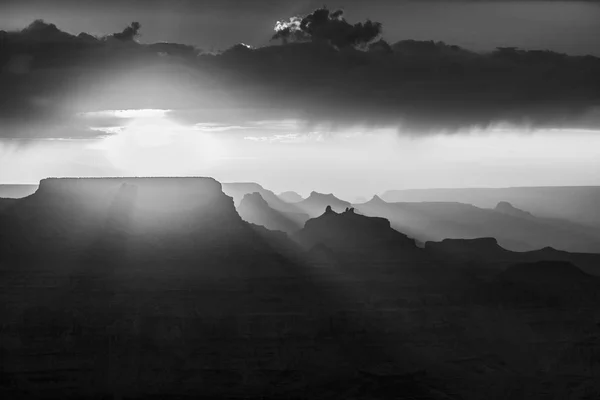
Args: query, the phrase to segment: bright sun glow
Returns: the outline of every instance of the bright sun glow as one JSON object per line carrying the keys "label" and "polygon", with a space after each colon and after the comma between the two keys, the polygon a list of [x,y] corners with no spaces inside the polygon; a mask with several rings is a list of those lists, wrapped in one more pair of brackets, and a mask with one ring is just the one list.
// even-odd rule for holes
{"label": "bright sun glow", "polygon": [[117,133],[105,138],[95,147],[104,149],[107,158],[114,166],[125,174],[137,176],[153,176],[194,175],[201,174],[217,162],[223,151],[222,145],[215,134],[203,132],[193,127],[181,125],[168,119],[166,113],[154,112],[157,110],[136,110],[136,113],[125,113],[129,116],[135,115],[134,119],[126,125],[119,128]]}

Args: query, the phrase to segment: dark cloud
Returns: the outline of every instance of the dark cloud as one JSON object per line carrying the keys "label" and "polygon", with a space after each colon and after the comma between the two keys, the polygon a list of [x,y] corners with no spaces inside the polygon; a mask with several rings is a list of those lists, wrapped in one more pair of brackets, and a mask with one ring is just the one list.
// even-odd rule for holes
{"label": "dark cloud", "polygon": [[[310,124],[323,124],[333,129],[353,125],[396,126],[414,134],[445,131],[450,132],[474,126],[482,127],[503,122],[532,126],[586,128],[600,128],[600,59],[593,57],[575,57],[548,51],[526,51],[507,47],[483,54],[439,42],[406,40],[391,45],[379,39],[379,28],[373,30],[368,23],[350,25],[338,12],[312,13],[303,30],[312,40],[253,49],[240,44],[220,54],[207,54],[193,47],[173,43],[141,44],[132,39],[141,31],[133,24],[120,33],[100,38],[84,33],[76,35],[64,32],[52,24],[37,21],[22,31],[0,33],[0,137],[23,135],[42,137],[56,134],[57,130],[44,127],[70,124],[79,127],[73,116],[80,112],[107,109],[161,108],[182,110],[175,114],[185,123],[207,122],[244,124],[244,120],[295,118]],[[82,135],[99,133],[83,129]],[[303,26],[304,16],[297,24]]]}
{"label": "dark cloud", "polygon": [[360,22],[351,24],[345,20],[343,10],[330,11],[328,8],[320,8],[304,16],[295,16],[286,21],[278,21],[275,27],[276,32],[272,38],[276,40],[280,39],[286,44],[290,42],[314,41],[318,42],[321,41],[332,45],[338,48],[342,48],[350,46],[359,47],[363,47],[369,44],[375,40],[381,35],[382,27],[380,23],[368,20],[364,23]]}
{"label": "dark cloud", "polygon": [[[84,33],[76,35],[62,31],[53,24],[37,20],[22,30],[9,32],[0,31],[0,123],[0,137],[46,137],[62,131],[54,128],[63,126],[62,134],[69,136],[98,135],[96,131],[89,130],[78,116],[80,112],[125,108],[158,108],[157,104],[164,108],[164,94],[176,100],[186,101],[185,91],[195,87],[182,79],[182,69],[192,70],[186,64],[188,59],[196,60],[197,50],[191,46],[168,43],[141,45],[133,39],[139,34],[140,24],[133,23],[120,32],[100,37]],[[194,66],[193,74],[198,74]]]}
{"label": "dark cloud", "polygon": [[312,122],[329,124],[334,127],[360,124],[401,126],[414,133],[452,131],[473,126],[485,127],[491,124],[505,122],[530,126],[599,128],[600,124],[593,111],[600,105],[600,59],[592,57],[572,57],[547,51],[525,51],[504,48],[487,54],[472,53],[459,47],[437,42],[402,41],[389,47],[382,43],[371,51],[360,51],[350,48],[339,51],[320,43],[299,43],[262,48],[247,52],[240,52],[229,58],[216,61],[225,68],[244,65],[236,74],[236,85],[256,101],[261,101],[266,106],[286,107]]}
{"label": "dark cloud", "polygon": [[132,41],[136,39],[140,34],[141,24],[138,22],[133,22],[121,32],[115,33],[111,36],[117,40],[126,41]]}

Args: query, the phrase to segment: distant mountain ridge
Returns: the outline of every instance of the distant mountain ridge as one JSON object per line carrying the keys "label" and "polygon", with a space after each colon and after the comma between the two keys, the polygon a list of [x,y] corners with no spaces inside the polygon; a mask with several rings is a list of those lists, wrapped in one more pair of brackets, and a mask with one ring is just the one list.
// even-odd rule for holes
{"label": "distant mountain ridge", "polygon": [[[471,239],[488,236],[496,237],[504,247],[516,251],[527,251],[549,246],[565,250],[581,252],[600,252],[600,228],[560,218],[540,216],[531,209],[520,207],[504,199],[492,204],[493,196],[508,191],[522,192],[521,202],[527,200],[536,209],[540,194],[558,193],[558,200],[550,198],[540,201],[556,205],[565,203],[567,197],[583,196],[569,208],[585,202],[585,193],[594,193],[597,187],[473,189],[475,194],[480,192],[486,195],[479,199],[490,205],[488,209],[458,202],[435,201],[431,202],[401,202],[392,207],[379,196],[374,196],[370,201],[355,205],[357,212],[367,215],[384,217],[390,220],[393,227],[408,234],[421,242],[451,238],[462,238]],[[291,233],[293,224],[300,229],[309,217],[319,217],[329,205],[334,211],[343,212],[351,204],[331,194],[311,192],[310,196],[298,202],[289,202],[258,184],[250,183],[227,183],[222,185],[223,191],[233,197],[238,210],[244,195],[258,192],[271,210],[294,222],[288,224],[271,212],[271,217],[263,220],[250,218],[250,213],[239,212],[256,224]],[[384,197],[399,191],[402,196],[409,198],[421,196],[452,196],[471,189],[431,189],[431,190],[387,191]],[[27,197],[36,185],[0,185],[0,198],[3,192],[8,197]],[[14,205],[12,199],[1,199],[0,211]],[[301,197],[294,192],[285,192],[290,201]],[[280,220],[275,224],[273,218]]]}
{"label": "distant mountain ridge", "polygon": [[449,238],[475,239],[481,237],[495,237],[503,247],[516,251],[533,250],[549,246],[565,250],[585,252],[600,252],[600,232],[586,226],[563,220],[536,217],[530,213],[516,208],[507,202],[499,202],[494,209],[485,209],[458,202],[402,202],[388,203],[378,196],[374,196],[369,202],[354,205],[359,212],[371,216],[378,216],[388,218],[394,228],[404,232],[422,241],[437,241]]}
{"label": "distant mountain ridge", "polygon": [[30,195],[34,193],[37,189],[39,185],[21,184],[0,184],[0,198],[22,198]]}
{"label": "distant mountain ridge", "polygon": [[515,207],[529,212],[538,217],[557,218],[566,219],[579,224],[600,228],[600,186],[559,186],[555,187],[520,187],[498,188],[469,188],[447,189],[422,189],[388,190],[381,197],[388,202],[429,202],[436,201],[465,203],[484,208],[492,208],[500,202],[505,201]]}

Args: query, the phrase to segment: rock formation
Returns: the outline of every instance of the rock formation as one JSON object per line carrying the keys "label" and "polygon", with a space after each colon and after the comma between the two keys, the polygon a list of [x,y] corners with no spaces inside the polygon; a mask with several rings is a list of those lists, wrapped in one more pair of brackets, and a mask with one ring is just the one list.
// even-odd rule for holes
{"label": "rock formation", "polygon": [[322,214],[328,205],[333,211],[342,212],[347,208],[351,206],[351,204],[334,196],[333,194],[324,194],[313,191],[308,198],[298,203],[293,204],[305,212],[310,216],[314,218]]}
{"label": "rock formation", "polygon": [[297,193],[293,191],[287,191],[279,194],[278,197],[282,200],[287,203],[296,203],[302,201],[304,198],[300,195]]}
{"label": "rock formation", "polygon": [[[279,211],[272,209],[259,193],[255,192],[244,196],[237,209],[240,215],[244,220],[254,224],[261,225],[271,230],[282,231],[288,233],[292,233],[297,231],[303,226],[305,221],[309,219],[308,215],[296,213],[292,214]],[[304,221],[299,220],[301,217]]]}
{"label": "rock formation", "polygon": [[419,250],[412,239],[390,227],[390,223],[386,218],[368,217],[354,213],[354,209],[350,208],[341,213],[335,212],[331,206],[327,206],[325,212],[320,216],[306,222],[305,227],[293,236],[301,245],[308,249],[321,244],[335,252],[360,256],[368,256],[374,259],[416,254]]}

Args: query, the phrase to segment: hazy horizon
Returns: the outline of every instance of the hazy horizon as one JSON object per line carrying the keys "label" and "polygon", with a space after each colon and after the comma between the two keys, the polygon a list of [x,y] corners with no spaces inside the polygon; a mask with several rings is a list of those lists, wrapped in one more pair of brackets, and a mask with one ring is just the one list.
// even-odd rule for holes
{"label": "hazy horizon", "polygon": [[[470,134],[434,135],[416,138],[399,135],[393,130],[324,134],[287,133],[278,127],[272,128],[268,135],[254,129],[232,128],[225,138],[222,132],[203,132],[185,127],[169,127],[170,131],[146,130],[146,138],[135,123],[127,122],[120,134],[95,139],[31,140],[25,145],[8,140],[0,141],[0,184],[37,183],[45,177],[160,176],[208,176],[223,182],[255,182],[277,193],[292,190],[305,196],[312,191],[331,193],[348,198],[367,197],[394,189],[459,188],[543,186],[600,186],[600,133],[585,131],[498,133],[487,131]],[[280,129],[280,133],[273,133],[273,129]]]}

